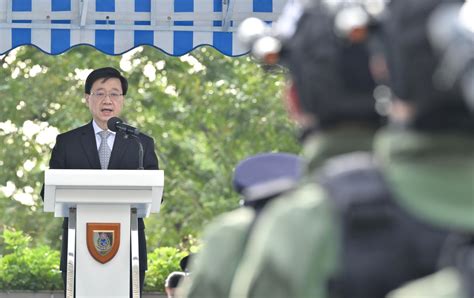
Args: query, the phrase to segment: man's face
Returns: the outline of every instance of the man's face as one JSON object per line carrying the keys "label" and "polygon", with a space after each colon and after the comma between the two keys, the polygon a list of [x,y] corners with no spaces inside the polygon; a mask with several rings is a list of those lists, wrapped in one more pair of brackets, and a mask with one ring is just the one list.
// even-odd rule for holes
{"label": "man's face", "polygon": [[124,97],[122,94],[122,88],[120,80],[117,78],[110,78],[105,80],[101,78],[95,81],[92,86],[90,95],[88,94],[85,95],[86,103],[96,123],[103,129],[107,129],[107,122],[110,118],[119,116],[122,110],[124,101]]}

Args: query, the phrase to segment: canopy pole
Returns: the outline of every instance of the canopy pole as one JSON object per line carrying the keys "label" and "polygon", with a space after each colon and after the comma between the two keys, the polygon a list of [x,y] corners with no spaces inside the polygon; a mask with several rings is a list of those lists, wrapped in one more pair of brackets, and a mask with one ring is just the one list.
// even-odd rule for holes
{"label": "canopy pole", "polygon": [[223,0],[222,5],[223,3],[223,10],[224,16],[222,24],[222,30],[226,32],[229,30],[230,22],[231,19],[233,15],[234,3],[235,3],[234,0]]}
{"label": "canopy pole", "polygon": [[157,4],[156,1],[158,0],[152,0],[151,3],[150,21],[150,25],[153,26],[155,26],[156,25],[157,15],[156,16],[157,11],[156,6],[157,8]]}
{"label": "canopy pole", "polygon": [[88,8],[88,4],[89,0],[81,0],[81,16],[80,26],[83,27],[85,26],[86,22]]}
{"label": "canopy pole", "polygon": [[6,1],[6,20],[7,24],[11,24],[12,22],[12,1]]}

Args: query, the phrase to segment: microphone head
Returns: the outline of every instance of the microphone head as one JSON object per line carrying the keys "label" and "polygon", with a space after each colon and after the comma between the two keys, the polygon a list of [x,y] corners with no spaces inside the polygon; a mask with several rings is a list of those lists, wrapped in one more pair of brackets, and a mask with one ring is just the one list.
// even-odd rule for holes
{"label": "microphone head", "polygon": [[112,117],[107,121],[107,125],[108,129],[114,132],[117,132],[118,129],[117,129],[116,125],[124,122],[119,118],[117,117]]}

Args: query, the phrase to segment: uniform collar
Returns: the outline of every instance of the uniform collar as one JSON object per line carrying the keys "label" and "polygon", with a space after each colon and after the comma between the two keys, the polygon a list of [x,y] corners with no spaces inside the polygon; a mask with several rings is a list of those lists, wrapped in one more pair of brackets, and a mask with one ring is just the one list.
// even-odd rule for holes
{"label": "uniform collar", "polygon": [[357,151],[372,151],[373,137],[376,130],[362,127],[341,127],[328,130],[319,130],[307,136],[303,144],[303,153],[305,160],[309,161],[307,168],[307,172],[312,172],[321,166],[329,158],[339,155]]}
{"label": "uniform collar", "polygon": [[379,132],[375,139],[375,154],[390,185],[396,195],[395,197],[400,204],[415,215],[436,225],[470,231],[474,231],[474,190],[472,182],[474,175],[474,138],[470,135],[457,132],[445,133],[430,133],[413,130],[393,128],[387,128]]}

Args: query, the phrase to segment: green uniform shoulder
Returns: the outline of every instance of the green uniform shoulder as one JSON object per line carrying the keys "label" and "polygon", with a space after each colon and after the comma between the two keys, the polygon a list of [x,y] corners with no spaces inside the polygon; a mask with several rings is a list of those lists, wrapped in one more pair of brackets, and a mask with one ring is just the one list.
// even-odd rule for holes
{"label": "green uniform shoulder", "polygon": [[474,229],[474,218],[471,213],[474,202],[472,183],[474,172],[474,140],[471,136],[459,134],[432,134],[392,130],[388,129],[381,132],[376,138],[375,147],[376,156],[380,160],[383,171],[394,191],[400,204],[421,218],[439,225],[456,229]]}
{"label": "green uniform shoulder", "polygon": [[182,293],[183,297],[228,297],[228,295],[234,272],[241,258],[244,248],[250,227],[255,215],[254,209],[249,208],[241,208],[224,214],[216,218],[205,230],[203,239],[204,243],[203,248],[195,256],[190,267],[191,277],[184,282]]}

